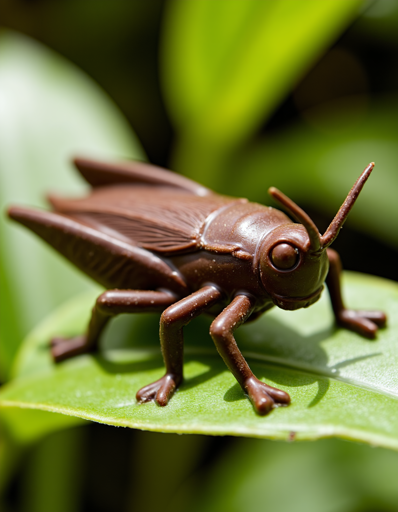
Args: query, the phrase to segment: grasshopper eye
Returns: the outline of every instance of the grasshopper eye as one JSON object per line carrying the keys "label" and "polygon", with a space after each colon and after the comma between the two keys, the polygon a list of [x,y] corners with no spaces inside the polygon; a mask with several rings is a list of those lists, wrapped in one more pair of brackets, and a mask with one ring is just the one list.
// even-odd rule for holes
{"label": "grasshopper eye", "polygon": [[298,249],[289,244],[285,243],[280,243],[272,249],[270,254],[270,258],[275,268],[279,270],[290,270],[295,267],[299,259],[299,253]]}

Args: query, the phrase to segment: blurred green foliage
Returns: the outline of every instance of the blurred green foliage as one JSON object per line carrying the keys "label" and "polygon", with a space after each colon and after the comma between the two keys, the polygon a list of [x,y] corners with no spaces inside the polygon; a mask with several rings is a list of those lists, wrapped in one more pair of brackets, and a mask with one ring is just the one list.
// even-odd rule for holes
{"label": "blurred green foliage", "polygon": [[[375,172],[346,224],[368,233],[362,253],[354,242],[353,269],[366,260],[384,275],[396,276],[398,159],[396,148],[398,77],[395,64],[398,51],[398,6],[395,0],[358,1],[350,0],[225,0],[126,2],[0,0],[2,24],[32,35],[69,58],[96,79],[123,109],[151,160],[184,173],[224,193],[248,196],[265,203],[267,186],[278,186],[322,219],[331,219],[358,173],[371,159],[376,161]],[[268,503],[279,510],[350,511],[395,510],[398,498],[395,482],[397,454],[335,441],[290,445],[243,439],[226,445],[206,438],[137,433],[131,438],[135,450],[127,462],[124,447],[111,448],[128,434],[108,429],[88,453],[89,439],[81,440],[85,428],[55,433],[26,452],[3,436],[0,440],[0,484],[6,489],[15,470],[24,465],[23,476],[13,482],[24,498],[19,499],[9,489],[1,508],[26,511],[99,510],[223,510],[262,510]],[[83,187],[67,165],[68,158],[77,151],[110,158],[143,158],[143,153],[125,119],[90,79],[54,53],[9,31],[0,35],[0,209],[11,202],[41,206],[42,193],[52,188],[75,193]],[[21,229],[6,225],[2,217],[0,228],[0,368],[3,381],[9,378],[11,365],[23,335],[68,296],[93,286]],[[47,433],[74,418],[42,412],[26,414],[15,408],[19,426],[33,437],[47,425]],[[95,486],[82,474],[86,489],[75,475],[83,463],[95,474]],[[297,484],[284,494],[283,479]],[[158,481],[159,494],[153,492],[153,481]],[[89,505],[79,497],[91,495]],[[95,470],[112,466],[112,472]]]}
{"label": "blurred green foliage", "polygon": [[332,512],[347,511],[396,510],[397,500],[396,490],[391,483],[391,475],[396,475],[398,470],[398,462],[396,454],[382,450],[374,450],[371,457],[357,444],[343,442],[337,443],[333,440],[317,441],[316,446],[308,443],[277,445],[269,441],[261,443],[255,440],[247,440],[229,453],[219,462],[208,476],[205,489],[198,501],[197,507],[191,510],[214,512],[226,509],[230,512],[276,510],[286,512],[300,512],[315,511]]}
{"label": "blurred green foliage", "polygon": [[307,0],[301,3],[295,0],[273,1],[259,1],[221,0],[217,2],[188,2],[178,0],[169,3],[165,23],[162,68],[166,97],[171,115],[177,128],[176,167],[211,186],[223,184],[221,180],[215,181],[215,174],[220,175],[219,158],[227,155],[250,136],[270,115],[281,101],[313,63],[357,14],[361,1],[327,1]]}
{"label": "blurred green foliage", "polygon": [[125,121],[101,91],[81,72],[58,56],[34,42],[18,35],[3,31],[0,35],[0,98],[1,104],[0,127],[0,229],[0,252],[2,289],[0,299],[7,309],[0,326],[1,347],[0,352],[0,371],[5,377],[23,335],[37,323],[37,321],[72,294],[92,286],[88,280],[51,255],[47,249],[22,230],[6,222],[4,214],[6,206],[15,203],[39,206],[44,206],[44,194],[49,190],[66,190],[72,194],[85,189],[82,180],[71,170],[70,159],[79,152],[105,157],[120,155],[128,157],[142,158],[143,153]]}

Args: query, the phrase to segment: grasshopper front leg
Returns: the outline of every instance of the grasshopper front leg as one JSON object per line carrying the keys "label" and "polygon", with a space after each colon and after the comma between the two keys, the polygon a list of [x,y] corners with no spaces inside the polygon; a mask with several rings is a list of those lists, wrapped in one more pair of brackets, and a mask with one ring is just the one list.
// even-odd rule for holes
{"label": "grasshopper front leg", "polygon": [[232,332],[247,319],[253,310],[254,304],[254,300],[248,296],[244,295],[238,295],[223,311],[213,322],[210,329],[210,333],[219,352],[227,366],[233,374],[245,393],[247,393],[257,413],[261,415],[265,415],[273,408],[279,405],[287,405],[291,402],[289,395],[283,391],[265,384],[256,378],[239,349]]}
{"label": "grasshopper front leg", "polygon": [[163,312],[160,322],[160,338],[163,356],[166,368],[166,373],[162,378],[155,382],[144,387],[137,392],[136,396],[138,403],[143,403],[155,400],[158,405],[165,406],[168,402],[183,379],[183,327],[188,324],[191,320],[210,308],[221,299],[221,292],[216,288],[212,286],[206,286],[172,305]]}
{"label": "grasshopper front leg", "polygon": [[327,253],[330,265],[329,272],[326,280],[336,321],[340,326],[358,333],[363,336],[371,339],[375,338],[378,328],[386,326],[387,316],[381,311],[374,310],[368,311],[347,309],[344,304],[341,291],[341,275],[342,267],[340,258],[337,252],[331,249],[327,249]]}
{"label": "grasshopper front leg", "polygon": [[175,302],[176,298],[173,294],[168,292],[135,290],[108,290],[99,296],[94,306],[88,328],[87,334],[68,339],[58,337],[51,340],[51,351],[55,362],[60,362],[66,359],[82,354],[92,352],[97,348],[99,337],[103,329],[112,317],[124,313],[160,312]]}

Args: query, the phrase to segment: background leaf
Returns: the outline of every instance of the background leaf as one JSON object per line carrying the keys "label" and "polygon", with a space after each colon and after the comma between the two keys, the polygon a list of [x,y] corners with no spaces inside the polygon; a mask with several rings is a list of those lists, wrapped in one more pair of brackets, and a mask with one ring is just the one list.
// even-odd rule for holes
{"label": "background leaf", "polygon": [[78,154],[108,158],[143,158],[143,153],[129,126],[106,95],[82,72],[47,48],[19,34],[3,30],[0,35],[0,268],[2,320],[0,326],[0,371],[5,377],[19,343],[23,336],[56,305],[80,290],[94,288],[91,282],[52,254],[43,244],[21,227],[5,221],[4,210],[7,205],[14,204],[41,206],[45,205],[43,195],[46,191],[57,190],[67,195],[82,191],[87,188],[69,163],[72,156]]}
{"label": "background leaf", "polygon": [[173,167],[197,178],[199,174],[207,185],[213,175],[219,154],[240,143],[266,120],[278,104],[290,91],[311,65],[326,49],[357,14],[362,1],[352,0],[327,0],[320,2],[315,0],[251,1],[229,0],[190,2],[175,0],[169,4],[165,24],[162,68],[165,96],[180,137]]}
{"label": "background leaf", "polygon": [[[396,199],[398,187],[398,154],[396,150],[396,135],[398,131],[398,117],[390,114],[398,111],[398,101],[395,95],[387,95],[374,101],[359,113],[352,98],[326,105],[308,114],[312,122],[299,121],[291,124],[283,130],[268,134],[233,156],[228,163],[228,177],[224,185],[224,193],[239,190],[242,196],[258,202],[269,204],[268,187],[272,185],[278,187],[300,204],[327,215],[331,221],[341,205],[343,200],[362,170],[372,161],[376,163],[374,171],[347,220],[347,224],[393,247],[398,249],[398,203]],[[333,108],[333,114],[325,115],[325,111]],[[375,267],[379,264],[375,258]]]}
{"label": "background leaf", "polygon": [[398,470],[398,454],[387,450],[377,449],[330,439],[312,443],[286,444],[249,439],[242,440],[224,456],[201,484],[201,492],[191,510],[214,512],[220,510],[262,512],[265,508],[282,512],[305,512],[309,511],[328,512],[381,510],[395,512],[398,498],[398,489],[392,482]]}
{"label": "background leaf", "polygon": [[164,371],[158,343],[158,316],[139,315],[113,322],[105,338],[102,352],[98,355],[78,357],[56,366],[50,360],[48,341],[54,333],[69,335],[79,333],[84,329],[94,296],[80,298],[63,307],[34,331],[27,340],[19,356],[14,379],[1,393],[2,415],[11,432],[13,419],[6,414],[18,408],[45,410],[116,425],[166,432],[174,432],[240,435],[281,439],[312,439],[335,436],[364,441],[373,444],[398,449],[398,391],[396,337],[398,326],[398,287],[390,282],[357,274],[349,274],[344,281],[348,304],[354,307],[369,308],[375,305],[389,314],[390,326],[380,333],[377,342],[366,341],[353,333],[335,329],[327,296],[309,309],[290,312],[274,310],[239,331],[238,341],[256,374],[272,384],[291,393],[292,403],[290,407],[277,409],[265,417],[257,416],[240,388],[216,352],[208,335],[208,322],[202,319],[186,330],[185,382],[166,408],[159,408],[153,403],[137,405],[134,394],[142,386],[160,377]]}

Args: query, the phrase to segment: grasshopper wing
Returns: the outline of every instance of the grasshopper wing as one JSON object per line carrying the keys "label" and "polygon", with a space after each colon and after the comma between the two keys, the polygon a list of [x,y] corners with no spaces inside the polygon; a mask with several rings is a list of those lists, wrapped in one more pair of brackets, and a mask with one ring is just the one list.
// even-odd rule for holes
{"label": "grasshopper wing", "polygon": [[157,166],[137,161],[114,163],[101,162],[82,158],[75,158],[74,163],[77,168],[86,181],[93,187],[98,187],[117,184],[140,184],[167,187],[186,192],[199,196],[205,196],[213,194],[211,190],[185,177]]}
{"label": "grasshopper wing", "polygon": [[8,212],[10,217],[32,230],[76,266],[96,281],[107,288],[138,289],[151,289],[166,288],[180,295],[186,294],[187,287],[180,274],[159,257],[144,249],[122,241],[106,233],[99,231],[76,219],[57,213],[17,207],[11,207]]}
{"label": "grasshopper wing", "polygon": [[51,196],[50,200],[55,210],[59,212],[78,219],[105,234],[107,233],[124,242],[166,255],[172,255],[182,252],[195,251],[201,247],[201,237],[210,216],[219,209],[236,202],[246,201],[215,194],[204,196],[199,196],[180,190],[159,186],[131,185],[113,185],[113,186],[95,188],[89,196],[79,199],[65,199]]}

